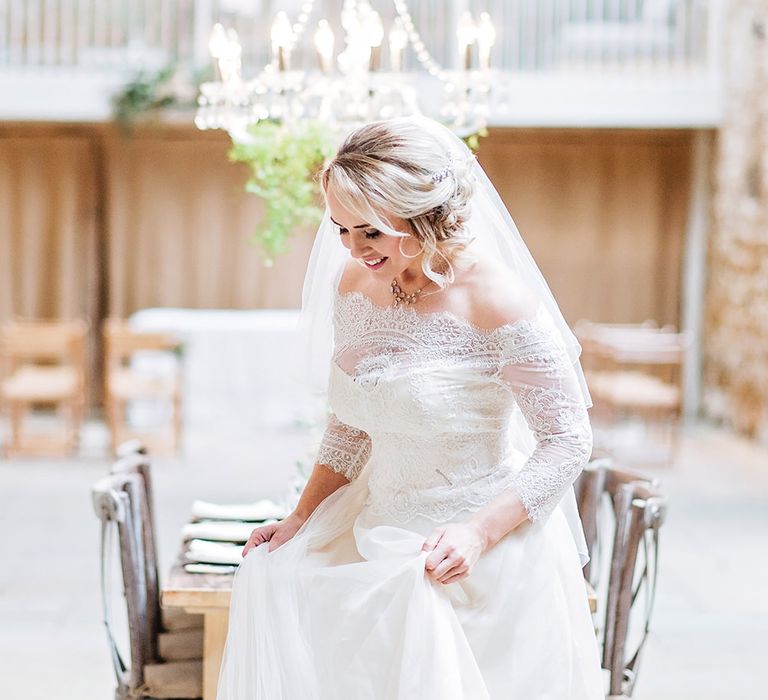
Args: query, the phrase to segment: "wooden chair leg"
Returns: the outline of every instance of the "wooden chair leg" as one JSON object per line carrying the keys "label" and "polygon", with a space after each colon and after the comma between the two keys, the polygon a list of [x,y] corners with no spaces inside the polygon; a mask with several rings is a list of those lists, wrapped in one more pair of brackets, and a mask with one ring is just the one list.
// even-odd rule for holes
{"label": "wooden chair leg", "polygon": [[[9,431],[8,428],[0,423],[0,458],[7,456],[8,450]],[[9,414],[8,406],[0,402],[0,420],[4,415],[8,420]]]}
{"label": "wooden chair leg", "polygon": [[174,452],[178,452],[181,448],[182,432],[182,408],[180,396],[175,396],[173,402],[173,446]]}
{"label": "wooden chair leg", "polygon": [[9,451],[18,453],[21,449],[23,441],[23,428],[24,416],[28,409],[26,405],[18,401],[10,401],[9,406],[10,432]]}
{"label": "wooden chair leg", "polygon": [[78,397],[74,397],[69,403],[68,408],[68,443],[70,454],[76,454],[80,445],[80,433],[82,422],[82,413],[83,415],[82,405]]}
{"label": "wooden chair leg", "polygon": [[113,398],[110,396],[108,391],[105,391],[104,398],[104,416],[110,436],[110,443],[113,453],[115,452],[116,448],[119,443],[116,438],[115,410]]}
{"label": "wooden chair leg", "polygon": [[72,428],[73,422],[73,408],[72,401],[66,399],[59,402],[56,406],[56,415],[63,428],[64,441],[63,450],[65,454],[72,455],[73,451],[73,432]]}
{"label": "wooden chair leg", "polygon": [[678,457],[681,441],[682,415],[678,413],[673,413],[669,418],[669,426],[670,434],[669,438],[670,445],[669,462],[669,466],[674,466]]}
{"label": "wooden chair leg", "polygon": [[113,450],[126,439],[126,421],[127,403],[119,399],[113,400],[113,429],[112,433],[113,437]]}

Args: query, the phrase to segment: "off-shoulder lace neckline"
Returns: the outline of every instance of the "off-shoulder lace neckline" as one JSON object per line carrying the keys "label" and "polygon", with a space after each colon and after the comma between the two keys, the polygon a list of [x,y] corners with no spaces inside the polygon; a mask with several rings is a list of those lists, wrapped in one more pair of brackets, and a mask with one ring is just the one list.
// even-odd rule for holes
{"label": "off-shoulder lace neckline", "polygon": [[337,298],[343,299],[355,297],[359,299],[374,312],[383,313],[389,313],[395,315],[400,314],[415,320],[419,319],[427,321],[434,320],[447,320],[452,321],[484,337],[489,338],[505,332],[517,329],[522,326],[533,323],[542,311],[541,305],[533,317],[519,319],[490,329],[481,327],[459,315],[447,310],[440,310],[428,312],[420,312],[411,306],[403,305],[383,307],[377,304],[367,295],[357,290],[342,292],[336,289]]}

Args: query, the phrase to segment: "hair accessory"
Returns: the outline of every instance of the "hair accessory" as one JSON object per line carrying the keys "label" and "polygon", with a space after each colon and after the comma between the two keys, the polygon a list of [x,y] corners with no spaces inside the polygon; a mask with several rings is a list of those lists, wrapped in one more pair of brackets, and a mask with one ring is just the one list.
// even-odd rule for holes
{"label": "hair accessory", "polygon": [[453,152],[449,150],[448,155],[449,164],[441,170],[432,173],[431,180],[434,184],[441,182],[454,173],[454,169],[455,161]]}
{"label": "hair accessory", "polygon": [[453,169],[452,165],[447,166],[441,170],[433,173],[431,177],[432,183],[436,184],[443,181],[445,179],[450,175]]}

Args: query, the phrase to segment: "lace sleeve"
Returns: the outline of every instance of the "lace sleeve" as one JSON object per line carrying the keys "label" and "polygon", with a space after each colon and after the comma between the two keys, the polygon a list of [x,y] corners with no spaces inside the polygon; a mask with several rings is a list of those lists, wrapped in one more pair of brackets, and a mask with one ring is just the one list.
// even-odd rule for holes
{"label": "lace sleeve", "polygon": [[327,466],[336,472],[342,474],[349,480],[355,479],[369,459],[371,448],[371,441],[369,435],[364,431],[342,422],[332,414],[329,420],[318,451],[316,462]]}
{"label": "lace sleeve", "polygon": [[501,344],[501,375],[511,387],[526,422],[536,439],[536,447],[528,460],[514,479],[513,485],[532,521],[544,519],[553,511],[566,491],[572,484],[589,458],[592,445],[592,436],[589,420],[580,385],[558,330],[543,310],[534,317],[509,325]]}

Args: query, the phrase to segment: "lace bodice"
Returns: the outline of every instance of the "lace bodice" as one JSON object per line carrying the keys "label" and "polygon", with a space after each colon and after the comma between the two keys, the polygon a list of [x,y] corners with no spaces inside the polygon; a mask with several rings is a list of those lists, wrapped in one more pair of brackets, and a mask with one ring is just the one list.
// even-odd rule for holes
{"label": "lace bodice", "polygon": [[[490,330],[481,329],[449,312],[422,313],[405,306],[381,308],[359,291],[336,294],[334,314],[335,345],[329,385],[329,400],[332,411],[316,461],[354,480],[370,459],[368,508],[402,522],[421,514],[438,521],[447,521],[463,510],[476,510],[506,489],[515,488],[532,521],[548,516],[581,470],[591,451],[591,431],[578,380],[553,322],[542,308],[533,316]],[[535,440],[535,446],[519,444],[521,431],[514,428],[524,420]]]}

